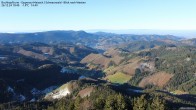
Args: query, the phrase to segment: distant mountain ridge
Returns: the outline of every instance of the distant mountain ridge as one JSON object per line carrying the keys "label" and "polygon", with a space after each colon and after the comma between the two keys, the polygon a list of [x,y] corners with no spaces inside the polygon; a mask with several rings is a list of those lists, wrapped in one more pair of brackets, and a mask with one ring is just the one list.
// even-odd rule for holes
{"label": "distant mountain ridge", "polygon": [[124,29],[120,30],[100,29],[96,29],[92,30],[86,30],[86,32],[94,33],[95,32],[107,32],[119,34],[132,34],[143,35],[143,34],[147,35],[151,34],[164,35],[169,35],[167,34],[171,35],[178,36],[186,38],[195,38],[196,36],[196,30],[170,30],[154,29]]}
{"label": "distant mountain ridge", "polygon": [[134,41],[146,41],[163,40],[167,40],[178,41],[182,39],[182,38],[170,35],[143,35],[123,34],[117,34],[101,32],[93,33],[88,33],[84,31],[47,31],[45,32],[25,33],[0,33],[0,43],[31,43],[35,42],[48,43],[56,43],[65,42],[69,43],[80,44],[95,48],[100,49],[109,48],[115,45],[117,45]]}

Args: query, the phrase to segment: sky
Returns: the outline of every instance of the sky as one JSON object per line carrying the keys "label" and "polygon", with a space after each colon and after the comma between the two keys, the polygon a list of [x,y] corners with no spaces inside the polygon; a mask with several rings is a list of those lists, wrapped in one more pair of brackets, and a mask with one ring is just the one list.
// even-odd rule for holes
{"label": "sky", "polygon": [[[103,29],[117,30],[134,29],[147,29],[170,30],[196,30],[196,0],[77,0],[80,1],[85,1],[87,4],[63,5],[41,5],[37,7],[0,7],[0,32],[13,32],[34,31],[57,30],[80,30]],[[16,1],[21,2],[20,0],[0,0],[0,1]],[[22,0],[25,1],[36,1],[34,0]],[[60,1],[58,0],[47,0],[50,1]],[[68,0],[71,1],[78,1],[76,0]],[[39,0],[37,1],[43,1]]]}

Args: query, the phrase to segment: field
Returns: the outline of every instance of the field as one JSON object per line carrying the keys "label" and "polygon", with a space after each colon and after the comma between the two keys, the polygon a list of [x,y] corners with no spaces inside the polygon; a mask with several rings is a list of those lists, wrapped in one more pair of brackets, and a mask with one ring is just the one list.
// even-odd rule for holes
{"label": "field", "polygon": [[171,93],[179,95],[186,94],[188,94],[188,92],[185,92],[180,90],[176,90],[172,92]]}
{"label": "field", "polygon": [[150,76],[148,76],[142,79],[140,83],[139,84],[140,87],[144,87],[149,84],[151,84],[155,85],[159,87],[163,87],[165,84],[166,86],[166,84],[173,76],[174,75],[164,72],[159,72]]}
{"label": "field", "polygon": [[121,84],[125,83],[131,79],[131,76],[125,74],[121,72],[118,72],[113,75],[111,75],[107,76],[107,79],[111,82],[113,83],[117,83]]}

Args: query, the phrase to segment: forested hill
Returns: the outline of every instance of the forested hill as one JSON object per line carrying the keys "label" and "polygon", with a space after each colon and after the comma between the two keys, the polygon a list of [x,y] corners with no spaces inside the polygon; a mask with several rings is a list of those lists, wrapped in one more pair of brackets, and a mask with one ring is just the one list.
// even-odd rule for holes
{"label": "forested hill", "polygon": [[105,49],[113,46],[134,41],[151,41],[158,40],[163,41],[161,40],[176,41],[183,39],[178,37],[170,35],[142,35],[122,34],[116,34],[100,32],[96,33],[88,33],[84,31],[48,31],[46,32],[25,33],[0,33],[0,43],[28,43],[33,42],[52,43],[56,43],[65,42],[77,44],[81,44],[95,48],[101,49]]}

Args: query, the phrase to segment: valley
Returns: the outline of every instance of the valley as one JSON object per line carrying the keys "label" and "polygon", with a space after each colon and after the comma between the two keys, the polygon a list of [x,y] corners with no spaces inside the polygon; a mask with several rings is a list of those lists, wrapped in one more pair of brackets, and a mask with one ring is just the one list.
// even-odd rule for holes
{"label": "valley", "polygon": [[118,110],[136,110],[142,107],[149,110],[159,108],[160,110],[175,109],[182,107],[196,107],[196,50],[195,39],[185,39],[180,37],[169,35],[145,35],[117,34],[100,32],[94,33],[88,33],[84,31],[49,31],[45,32],[25,33],[0,33],[0,110],[7,109],[20,110],[18,109],[53,110],[100,110],[105,109]]}

